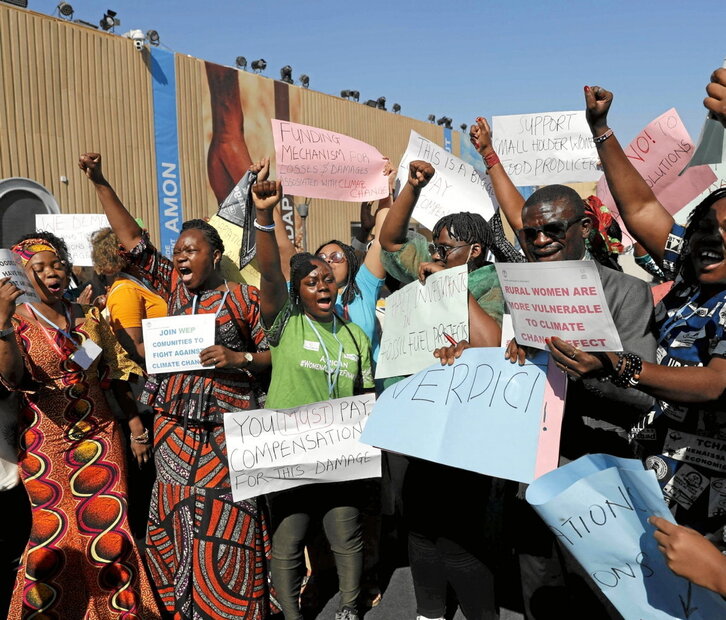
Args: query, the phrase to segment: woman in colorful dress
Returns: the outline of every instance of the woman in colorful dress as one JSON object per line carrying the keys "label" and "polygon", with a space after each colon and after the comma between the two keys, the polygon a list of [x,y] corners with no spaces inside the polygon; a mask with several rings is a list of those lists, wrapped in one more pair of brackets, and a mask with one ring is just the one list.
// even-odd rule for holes
{"label": "woman in colorful dress", "polygon": [[96,307],[75,305],[63,299],[71,268],[65,243],[50,233],[37,233],[31,238],[23,238],[12,249],[20,258],[40,301],[15,306],[21,292],[6,278],[0,279],[0,378],[7,387],[21,393],[21,433],[20,472],[32,505],[32,530],[17,578],[9,615],[12,619],[29,617],[106,619],[117,618],[157,618],[161,617],[128,524],[124,449],[120,430],[103,393],[109,383],[123,411],[134,411],[128,422],[133,440],[130,447],[140,465],[150,458],[150,446],[125,381],[142,370],[126,355]]}
{"label": "woman in colorful dress", "polygon": [[185,222],[173,251],[173,262],[163,256],[152,246],[102,174],[100,154],[83,154],[78,164],[92,182],[112,228],[127,253],[130,273],[159,294],[168,304],[169,315],[213,314],[216,318],[216,344],[201,351],[200,358],[207,370],[151,375],[141,400],[155,409],[154,448],[157,477],[152,499],[147,538],[147,554],[150,571],[165,608],[177,618],[265,618],[269,609],[267,562],[270,545],[263,513],[255,498],[240,503],[232,500],[223,421],[224,412],[259,408],[262,390],[256,376],[270,369],[270,357],[259,320],[258,289],[225,281],[218,268],[225,248],[215,229],[201,219]]}

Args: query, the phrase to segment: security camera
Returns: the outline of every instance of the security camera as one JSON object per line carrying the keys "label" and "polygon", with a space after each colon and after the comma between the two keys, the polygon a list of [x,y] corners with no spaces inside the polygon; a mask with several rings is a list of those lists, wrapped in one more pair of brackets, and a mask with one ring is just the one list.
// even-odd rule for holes
{"label": "security camera", "polygon": [[144,47],[146,37],[142,30],[137,29],[127,32],[124,36],[132,40],[137,51],[141,51]]}

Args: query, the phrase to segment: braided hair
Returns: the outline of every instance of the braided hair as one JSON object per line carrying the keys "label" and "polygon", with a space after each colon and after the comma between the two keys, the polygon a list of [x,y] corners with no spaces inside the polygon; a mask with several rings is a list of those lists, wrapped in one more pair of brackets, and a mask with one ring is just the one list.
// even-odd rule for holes
{"label": "braided hair", "polygon": [[475,269],[486,263],[486,252],[494,243],[494,235],[489,225],[483,217],[479,214],[467,212],[459,212],[446,215],[437,221],[432,231],[432,235],[434,239],[438,238],[445,227],[452,239],[470,244],[479,243],[482,247],[480,255],[471,261],[470,270]]}
{"label": "braided hair", "polygon": [[189,230],[200,230],[203,234],[206,240],[211,246],[213,251],[219,250],[220,254],[224,254],[224,244],[217,230],[207,222],[201,219],[192,219],[184,222],[182,226],[181,232]]}
{"label": "braided hair", "polygon": [[692,284],[696,281],[696,276],[692,269],[691,262],[687,259],[690,255],[690,240],[697,229],[699,224],[707,215],[713,205],[718,201],[722,199],[726,199],[726,188],[720,188],[710,194],[692,210],[688,217],[684,238],[684,247],[676,264],[676,276],[681,275],[686,284]]}
{"label": "braided hair", "polygon": [[356,295],[360,295],[360,290],[357,285],[355,279],[360,267],[360,263],[357,255],[353,247],[338,240],[330,240],[322,245],[315,251],[316,257],[326,245],[336,245],[340,247],[346,259],[348,267],[348,272],[343,292],[341,295],[341,304],[346,305],[352,302]]}

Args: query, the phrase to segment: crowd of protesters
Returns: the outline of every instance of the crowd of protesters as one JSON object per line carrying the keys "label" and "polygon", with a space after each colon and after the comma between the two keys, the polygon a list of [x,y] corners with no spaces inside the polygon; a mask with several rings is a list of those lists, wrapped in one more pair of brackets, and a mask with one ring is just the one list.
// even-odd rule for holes
{"label": "crowd of protesters", "polygon": [[[412,161],[396,195],[362,207],[365,230],[351,245],[332,239],[312,253],[297,252],[279,229],[280,182],[271,179],[268,159],[249,167],[260,288],[227,280],[220,266],[226,249],[217,229],[205,220],[185,221],[170,259],[160,254],[103,174],[101,154],[83,153],[78,165],[94,188],[111,227],[93,235],[93,261],[103,291],[71,302],[72,261],[63,239],[42,230],[22,237],[12,246],[40,301],[16,304],[22,292],[7,278],[0,279],[0,487],[5,511],[0,582],[0,612],[11,618],[268,618],[302,619],[301,591],[320,554],[310,532],[323,529],[338,576],[338,620],[356,620],[380,600],[375,567],[387,554],[386,529],[403,536],[417,604],[408,617],[443,620],[452,594],[467,620],[498,618],[502,550],[515,560],[525,618],[583,617],[620,618],[616,610],[530,507],[516,484],[404,455],[384,452],[381,479],[305,485],[241,501],[233,501],[223,420],[227,412],[265,408],[282,409],[383,390],[403,377],[373,382],[380,338],[376,317],[377,300],[399,286],[452,267],[467,265],[469,339],[434,351],[441,364],[452,364],[467,347],[500,347],[506,305],[493,262],[594,261],[623,351],[587,353],[556,337],[547,339],[548,352],[569,380],[560,445],[560,465],[592,452],[639,459],[656,471],[668,454],[665,438],[675,431],[686,437],[726,442],[726,189],[715,190],[691,211],[686,227],[676,223],[629,161],[607,119],[614,95],[598,86],[584,87],[586,115],[607,182],[624,224],[637,243],[638,263],[673,286],[656,306],[647,281],[625,274],[617,261],[623,250],[619,225],[601,202],[560,184],[541,187],[525,200],[509,178],[494,149],[487,120],[477,118],[469,136],[487,168],[500,210],[490,221],[466,211],[443,216],[431,230],[431,240],[410,230],[410,220],[422,190],[436,174],[429,162]],[[654,534],[671,570],[693,582],[726,596],[726,511],[713,509],[705,492],[687,505],[670,502],[677,525],[653,516]],[[215,343],[199,353],[204,370],[146,375],[143,319],[196,314],[214,316]],[[726,69],[714,71],[704,105],[726,127]],[[512,364],[523,364],[529,349],[512,339],[505,352]],[[717,466],[691,465],[709,484],[723,477]],[[503,219],[516,234],[515,245],[506,237]]]}

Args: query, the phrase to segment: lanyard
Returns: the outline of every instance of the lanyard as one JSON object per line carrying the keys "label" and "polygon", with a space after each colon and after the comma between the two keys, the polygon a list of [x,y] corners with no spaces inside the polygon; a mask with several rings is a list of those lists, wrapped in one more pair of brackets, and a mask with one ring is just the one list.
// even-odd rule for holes
{"label": "lanyard", "polygon": [[[664,321],[660,331],[661,334],[659,340],[661,344],[665,343],[669,336],[671,331],[683,321],[684,322],[697,313],[699,306],[696,301],[701,291],[697,291],[694,295],[670,317]],[[684,316],[683,312],[687,309],[692,310],[688,316]],[[692,304],[696,306],[696,310],[692,308]]]}
{"label": "lanyard", "polygon": [[333,314],[333,327],[332,334],[339,346],[337,362],[335,367],[332,366],[330,356],[327,348],[320,334],[314,324],[306,314],[305,318],[315,334],[320,344],[326,359],[326,370],[329,393],[329,396],[332,397],[340,374],[343,346],[336,334],[336,318]]}
{"label": "lanyard", "polygon": [[120,279],[126,279],[134,283],[148,291],[157,294],[147,283],[142,281],[130,274],[123,271],[119,273]]}
{"label": "lanyard", "polygon": [[[227,281],[225,279],[224,284],[225,282],[226,291],[224,292],[216,312],[215,313],[215,319],[216,319],[224,306],[227,297],[229,293],[229,289]],[[192,314],[196,314],[197,304],[198,295],[195,294],[192,301]]]}
{"label": "lanyard", "polygon": [[[67,331],[62,329],[52,321],[49,319],[39,310],[30,303],[25,303],[26,307],[36,318],[39,316],[52,327],[72,342],[77,349],[80,346],[72,334]],[[67,305],[65,308],[65,313],[69,328],[71,328],[72,322],[72,318]],[[38,322],[39,325],[51,343],[55,344],[54,340],[43,325]]]}

